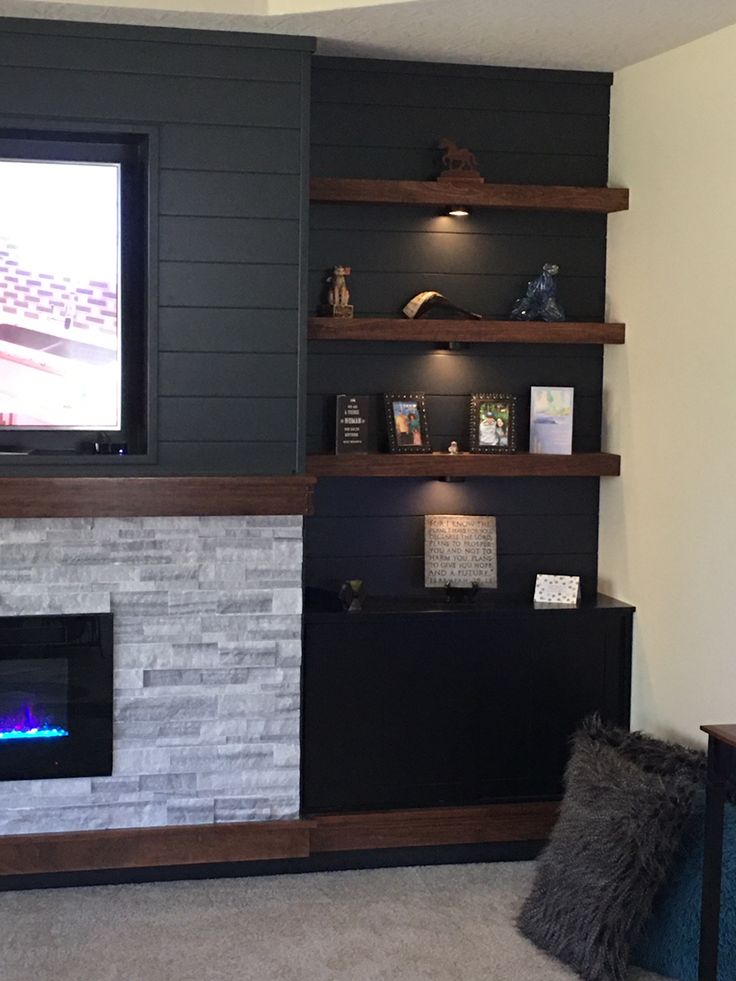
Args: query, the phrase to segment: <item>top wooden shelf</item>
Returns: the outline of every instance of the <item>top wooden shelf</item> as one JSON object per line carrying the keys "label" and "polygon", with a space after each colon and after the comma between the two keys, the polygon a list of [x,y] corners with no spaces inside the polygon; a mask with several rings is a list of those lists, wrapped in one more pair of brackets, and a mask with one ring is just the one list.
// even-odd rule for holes
{"label": "top wooden shelf", "polygon": [[460,204],[472,207],[534,210],[550,210],[611,213],[629,209],[629,190],[624,188],[497,184],[471,182],[379,180],[330,178],[313,178],[310,183],[311,201],[345,203],[372,203],[402,205],[432,205],[438,207],[448,207]]}
{"label": "top wooden shelf", "polygon": [[625,325],[621,323],[577,322],[555,323],[508,321],[441,319],[371,318],[342,318],[318,317],[309,319],[308,338],[313,341],[410,341],[440,343],[511,343],[544,344],[623,344],[625,340]]}

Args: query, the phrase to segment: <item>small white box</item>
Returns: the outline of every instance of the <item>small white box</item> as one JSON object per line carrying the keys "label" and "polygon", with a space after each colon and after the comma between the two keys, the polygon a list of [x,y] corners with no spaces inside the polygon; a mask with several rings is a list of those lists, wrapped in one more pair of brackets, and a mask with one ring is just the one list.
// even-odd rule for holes
{"label": "small white box", "polygon": [[580,599],[580,576],[537,574],[534,595],[534,604],[545,606],[574,606],[578,604]]}

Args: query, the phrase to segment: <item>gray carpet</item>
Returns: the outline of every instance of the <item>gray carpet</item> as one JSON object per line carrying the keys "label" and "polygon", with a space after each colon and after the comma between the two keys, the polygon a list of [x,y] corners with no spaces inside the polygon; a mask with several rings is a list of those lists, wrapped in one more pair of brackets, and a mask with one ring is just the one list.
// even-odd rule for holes
{"label": "gray carpet", "polygon": [[[0,978],[4,981],[343,981],[562,981],[576,977],[516,934],[512,921],[531,884],[532,863],[497,864],[432,867],[142,885],[98,887],[0,894]],[[632,969],[629,981],[653,981],[659,976]]]}

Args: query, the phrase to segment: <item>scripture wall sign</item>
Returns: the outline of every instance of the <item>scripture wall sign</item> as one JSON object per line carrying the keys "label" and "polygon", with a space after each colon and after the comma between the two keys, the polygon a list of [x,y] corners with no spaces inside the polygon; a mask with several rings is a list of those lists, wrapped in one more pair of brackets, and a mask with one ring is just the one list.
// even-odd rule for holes
{"label": "scripture wall sign", "polygon": [[425,516],[425,587],[442,587],[447,586],[469,588],[474,584],[488,588],[497,588],[496,518],[489,516],[429,515]]}

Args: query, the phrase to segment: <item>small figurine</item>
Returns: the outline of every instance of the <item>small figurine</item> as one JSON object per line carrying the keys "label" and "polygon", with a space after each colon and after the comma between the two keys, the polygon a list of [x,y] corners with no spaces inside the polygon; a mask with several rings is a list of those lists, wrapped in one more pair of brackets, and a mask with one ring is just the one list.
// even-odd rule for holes
{"label": "small figurine", "polygon": [[343,582],[339,591],[339,598],[344,610],[348,612],[357,612],[362,610],[362,604],[364,596],[363,584],[363,580],[349,580]]}
{"label": "small figurine", "polygon": [[559,265],[548,263],[543,266],[542,273],[537,277],[529,282],[526,293],[523,297],[518,298],[510,314],[510,320],[528,321],[541,320],[547,322],[557,322],[565,320],[565,314],[556,297],[556,283],[555,278],[559,271]]}
{"label": "small figurine", "polygon": [[347,286],[346,277],[350,275],[352,270],[350,266],[334,266],[331,274],[325,279],[329,286],[327,292],[327,304],[324,310],[325,315],[334,317],[347,318],[353,318],[354,308],[350,303],[350,294]]}
{"label": "small figurine", "polygon": [[459,449],[458,444],[454,439],[450,444],[448,448],[448,453],[452,455],[459,455]]}
{"label": "small figurine", "polygon": [[453,139],[445,138],[438,143],[438,148],[445,151],[442,157],[442,164],[446,169],[439,175],[438,180],[466,181],[485,182],[477,168],[477,159],[470,149],[459,147]]}

